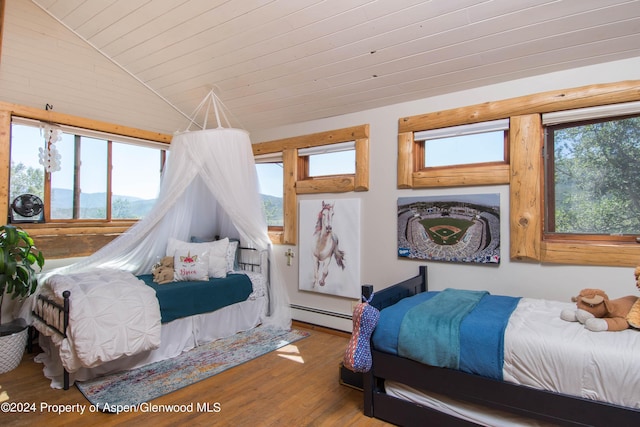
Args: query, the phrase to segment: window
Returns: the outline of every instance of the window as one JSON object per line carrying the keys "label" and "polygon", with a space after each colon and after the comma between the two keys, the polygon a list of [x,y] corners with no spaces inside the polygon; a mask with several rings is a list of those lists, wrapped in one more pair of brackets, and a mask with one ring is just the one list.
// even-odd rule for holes
{"label": "window", "polygon": [[256,168],[260,185],[260,191],[264,210],[268,226],[270,230],[282,230],[284,222],[283,205],[283,165],[282,161],[274,161],[266,162],[256,159]]}
{"label": "window", "polygon": [[136,145],[132,144],[113,142],[112,147],[111,198],[111,207],[112,219],[142,218],[150,212],[160,191],[161,175],[164,163],[168,156],[167,152],[156,147]]}
{"label": "window", "polygon": [[44,200],[44,167],[39,164],[38,155],[39,149],[44,148],[44,140],[38,127],[17,125],[13,124],[11,131],[12,139],[16,142],[12,144],[11,151],[10,181],[9,202],[10,204],[18,195],[27,193],[33,194]]}
{"label": "window", "polygon": [[46,146],[38,122],[22,119],[13,119],[11,127],[11,147],[10,202],[18,195],[26,192],[38,195],[45,203],[45,222],[132,220],[143,217],[151,208],[158,194],[164,150],[147,142],[63,126],[60,141],[55,142],[55,147],[60,155],[60,169],[51,173],[49,184],[45,179],[44,166],[38,162],[38,151]]}
{"label": "window", "polygon": [[506,153],[506,134],[509,124],[508,119],[445,128],[419,132],[415,132],[414,140],[418,142],[423,141],[424,156],[422,161],[424,168],[453,166],[499,162],[504,162]]}
{"label": "window", "polygon": [[[270,237],[274,243],[295,244],[297,240],[297,195],[359,191],[368,191],[369,125],[355,127],[254,144],[253,147],[265,210],[269,227]],[[282,212],[282,218],[271,213]]]}
{"label": "window", "polygon": [[[635,240],[635,236],[640,235],[640,197],[638,193],[640,178],[637,161],[640,157],[640,114],[633,116],[598,118],[603,113],[598,107],[557,114],[543,115],[543,123],[547,125],[545,132],[545,157],[546,161],[545,196],[545,234],[569,235],[573,238],[593,238],[604,237],[608,240]],[[578,122],[570,121],[577,117],[585,119]],[[639,112],[640,105],[635,105]]]}
{"label": "window", "polygon": [[298,150],[298,155],[303,161],[303,165],[301,179],[312,178],[316,178],[324,176],[355,174],[355,160],[356,156],[355,149],[355,140],[343,143],[326,145]]}
{"label": "window", "polygon": [[[20,224],[34,239],[38,248],[45,253],[48,259],[88,256],[108,243],[135,223],[135,218],[118,219],[117,209],[112,209],[112,220],[98,219],[63,219],[51,220],[51,182],[39,160],[39,149],[46,147],[39,127],[42,122],[57,123],[67,134],[83,138],[107,141],[107,147],[111,146],[111,155],[115,158],[129,156],[120,152],[119,147],[146,148],[144,156],[150,166],[148,170],[128,179],[127,183],[118,183],[113,174],[121,167],[129,170],[146,168],[147,162],[136,162],[135,168],[122,164],[117,159],[111,162],[113,170],[107,168],[105,173],[113,178],[106,181],[113,191],[114,197],[106,200],[107,211],[116,204],[115,197],[121,194],[119,188],[133,189],[133,197],[140,197],[134,188],[139,184],[159,180],[160,158],[166,159],[169,155],[167,151],[172,135],[139,129],[55,112],[47,110],[0,102],[0,163],[9,176],[10,182],[0,185],[0,198],[6,201],[0,205],[0,217],[10,218],[10,202],[18,195],[26,193],[35,194],[43,200],[46,223],[25,222]],[[82,159],[82,153],[77,157],[74,151],[73,157],[60,159],[64,168],[69,159]],[[82,194],[86,188],[86,180],[82,187],[76,186]],[[81,195],[75,194],[75,200],[82,204]],[[64,150],[62,141],[58,141],[59,149]],[[67,201],[68,206],[74,202]]]}
{"label": "window", "polygon": [[509,119],[501,119],[462,125],[430,128],[427,119],[409,126],[401,120],[398,142],[398,188],[421,188],[455,186],[501,184],[508,183],[508,137]]}

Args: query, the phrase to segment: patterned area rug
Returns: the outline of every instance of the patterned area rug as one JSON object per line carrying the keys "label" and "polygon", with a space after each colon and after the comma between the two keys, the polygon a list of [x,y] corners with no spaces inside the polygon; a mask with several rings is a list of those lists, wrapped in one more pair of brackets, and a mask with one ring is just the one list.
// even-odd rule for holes
{"label": "patterned area rug", "polygon": [[97,405],[102,410],[116,406],[140,404],[190,385],[306,337],[308,333],[293,329],[287,330],[261,326],[199,347],[174,358],[154,363],[134,370],[117,373],[87,381],[76,383],[77,387],[93,405]]}

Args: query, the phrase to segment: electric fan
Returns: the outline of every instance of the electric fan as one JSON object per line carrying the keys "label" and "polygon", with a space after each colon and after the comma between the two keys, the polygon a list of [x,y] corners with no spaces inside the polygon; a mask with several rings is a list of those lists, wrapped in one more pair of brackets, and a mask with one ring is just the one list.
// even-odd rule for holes
{"label": "electric fan", "polygon": [[10,219],[12,223],[24,223],[28,222],[35,223],[44,221],[44,205],[42,200],[38,196],[31,194],[23,194],[16,197],[11,204],[11,217]]}

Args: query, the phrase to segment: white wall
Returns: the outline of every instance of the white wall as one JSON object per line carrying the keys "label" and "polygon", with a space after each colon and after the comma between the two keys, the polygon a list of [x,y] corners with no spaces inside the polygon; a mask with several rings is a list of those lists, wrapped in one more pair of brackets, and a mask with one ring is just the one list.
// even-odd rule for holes
{"label": "white wall", "polygon": [[[401,190],[396,188],[397,126],[399,118],[485,102],[552,90],[569,88],[592,84],[640,79],[640,58],[627,60],[545,75],[361,112],[262,131],[251,135],[253,143],[370,123],[370,188],[368,192],[330,195],[332,199],[359,197],[362,201],[361,277],[363,283],[370,284],[377,290],[416,274],[421,261],[397,258],[396,215],[398,197],[453,194],[499,193],[501,200],[501,264],[494,266],[428,262],[430,289],[440,290],[450,286],[471,289],[485,289],[497,294],[555,299],[567,301],[582,288],[595,287],[605,289],[611,297],[637,294],[632,268],[549,265],[509,260],[509,199],[508,186],[489,186],[445,189]],[[284,252],[291,246],[278,246],[276,259],[284,273],[292,303],[338,313],[351,313],[351,300],[298,290],[298,259],[294,257],[292,266],[287,267]],[[350,331],[351,322],[296,310],[294,318]],[[298,199],[327,199],[326,195],[302,196]]]}

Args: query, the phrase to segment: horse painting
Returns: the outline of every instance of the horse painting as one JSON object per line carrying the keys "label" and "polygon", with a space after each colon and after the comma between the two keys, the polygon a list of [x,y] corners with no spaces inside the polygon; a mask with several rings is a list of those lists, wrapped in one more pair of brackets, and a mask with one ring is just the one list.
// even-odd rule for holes
{"label": "horse painting", "polygon": [[339,249],[339,240],[332,228],[332,220],[334,213],[334,204],[322,202],[322,208],[318,214],[312,244],[312,253],[314,260],[314,279],[313,288],[320,286],[324,286],[329,271],[329,267],[332,257],[335,258],[336,264],[344,270],[345,266],[345,252]]}

